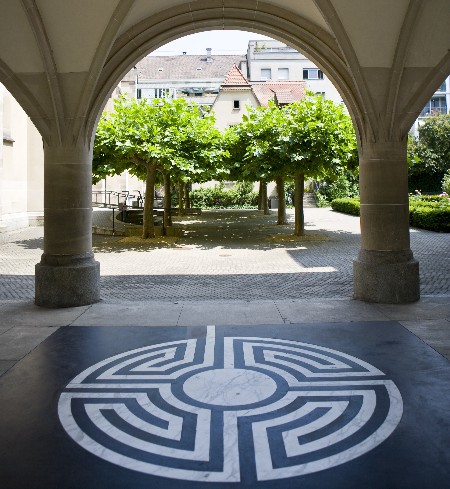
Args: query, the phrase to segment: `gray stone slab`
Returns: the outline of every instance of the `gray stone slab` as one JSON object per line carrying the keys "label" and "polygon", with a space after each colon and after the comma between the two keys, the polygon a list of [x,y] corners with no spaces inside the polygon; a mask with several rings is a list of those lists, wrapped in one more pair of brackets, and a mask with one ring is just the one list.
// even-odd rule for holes
{"label": "gray stone slab", "polygon": [[58,329],[54,327],[15,327],[4,333],[0,338],[0,360],[5,360],[9,361],[14,360],[18,360],[22,358],[30,352],[44,340]]}
{"label": "gray stone slab", "polygon": [[14,361],[6,361],[0,360],[0,375],[1,375],[8,371],[16,362]]}
{"label": "gray stone slab", "polygon": [[450,302],[449,297],[424,297],[418,302],[410,304],[400,304],[396,305],[392,304],[376,304],[375,306],[378,310],[386,315],[389,319],[401,321],[407,320],[450,319]]}
{"label": "gray stone slab", "polygon": [[374,308],[372,304],[354,300],[322,300],[318,301],[304,300],[297,300],[275,301],[282,317],[288,322],[292,323],[315,322],[365,321],[386,321],[386,315]]}
{"label": "gray stone slab", "polygon": [[9,326],[5,325],[6,326],[0,326],[0,335],[9,330],[13,326]]}
{"label": "gray stone slab", "polygon": [[41,327],[57,327],[70,325],[77,317],[91,306],[76,307],[60,309],[49,309],[36,306],[32,301],[0,301],[0,327],[7,328],[18,326]]}
{"label": "gray stone slab", "polygon": [[439,319],[437,320],[425,320],[401,321],[400,323],[434,349],[450,360],[450,320]]}
{"label": "gray stone slab", "polygon": [[183,308],[178,322],[178,326],[205,325],[254,325],[267,323],[278,324],[283,324],[284,322],[278,311],[274,301],[232,301],[220,302],[206,301],[204,302],[187,302],[183,304]]}
{"label": "gray stone slab", "polygon": [[176,326],[182,307],[182,303],[164,302],[125,302],[123,301],[118,304],[101,302],[93,305],[71,324],[73,326]]}
{"label": "gray stone slab", "polygon": [[251,489],[447,489],[450,473],[448,402],[450,398],[450,364],[397,322],[376,322],[278,324],[210,327],[61,328],[0,378],[0,488],[5,489],[125,489]]}

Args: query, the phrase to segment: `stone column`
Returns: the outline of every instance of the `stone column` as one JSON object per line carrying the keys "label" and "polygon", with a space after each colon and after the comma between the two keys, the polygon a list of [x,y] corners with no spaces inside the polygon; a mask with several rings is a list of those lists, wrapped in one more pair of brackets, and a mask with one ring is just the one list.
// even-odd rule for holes
{"label": "stone column", "polygon": [[381,142],[365,144],[360,157],[361,232],[361,249],[353,267],[354,297],[368,302],[389,303],[407,303],[416,301],[420,298],[419,279],[419,264],[414,258],[410,247],[407,172],[406,146],[406,142]]}
{"label": "stone column", "polygon": [[86,305],[100,301],[100,276],[99,263],[95,261],[92,251],[91,154],[87,144],[74,146],[44,146],[44,253],[35,270],[35,303],[40,306],[59,308]]}

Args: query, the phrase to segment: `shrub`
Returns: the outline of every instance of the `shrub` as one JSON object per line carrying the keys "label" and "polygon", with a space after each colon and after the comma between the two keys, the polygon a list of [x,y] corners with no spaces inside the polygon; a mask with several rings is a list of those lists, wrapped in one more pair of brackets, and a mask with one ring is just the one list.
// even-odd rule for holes
{"label": "shrub", "polygon": [[[450,200],[448,196],[430,195],[423,195],[418,194],[410,196],[409,205],[409,221],[411,226],[438,232],[450,232]],[[336,199],[332,201],[331,206],[336,211],[354,215],[360,215],[360,206],[359,199],[353,198],[348,198],[344,199]]]}
{"label": "shrub", "polygon": [[443,179],[442,182],[442,191],[448,194],[450,194],[450,168],[445,174]]}
{"label": "shrub", "polygon": [[335,199],[331,202],[331,206],[333,210],[353,215],[360,216],[360,203],[358,198],[338,198],[340,199]]}
{"label": "shrub", "polygon": [[316,199],[319,207],[329,206],[332,201],[336,199],[347,198],[357,198],[359,195],[359,188],[358,177],[349,171],[345,171],[333,180],[331,179],[327,179],[319,183],[315,192]]}
{"label": "shrub", "polygon": [[412,226],[438,232],[450,232],[450,206],[445,207],[443,206],[439,207],[431,205],[424,206],[414,206],[410,207],[409,219],[411,227]]}
{"label": "shrub", "polygon": [[216,185],[211,188],[201,188],[191,192],[191,205],[194,207],[199,207],[205,209],[243,208],[253,208],[257,207],[258,193],[252,191],[253,185],[244,183],[236,185],[235,189],[225,190],[223,184]]}

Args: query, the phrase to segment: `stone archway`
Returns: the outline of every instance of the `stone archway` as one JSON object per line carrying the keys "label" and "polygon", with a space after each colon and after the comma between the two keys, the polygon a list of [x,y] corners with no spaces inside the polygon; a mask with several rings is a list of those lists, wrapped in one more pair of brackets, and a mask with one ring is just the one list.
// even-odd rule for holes
{"label": "stone archway", "polygon": [[[99,268],[92,253],[90,226],[90,182],[92,137],[103,105],[116,84],[139,58],[170,40],[203,30],[237,28],[256,31],[284,41],[303,52],[320,66],[335,84],[348,106],[357,130],[360,155],[362,248],[354,264],[354,297],[364,300],[379,302],[410,302],[419,299],[419,273],[409,245],[406,146],[407,132],[426,101],[450,70],[450,54],[445,48],[445,42],[450,42],[447,26],[450,14],[447,0],[404,0],[393,5],[385,0],[374,2],[340,2],[336,0],[314,0],[286,10],[272,1],[260,2],[254,0],[175,2],[176,6],[164,10],[163,3],[153,2],[151,13],[131,0],[122,0],[113,5],[91,6],[92,16],[79,17],[70,5],[50,7],[35,0],[22,0],[28,32],[24,40],[41,61],[37,72],[31,75],[12,69],[6,61],[8,50],[0,61],[0,79],[22,104],[43,136],[45,159],[45,233],[43,258],[36,268],[36,303],[43,306],[62,307],[89,304],[99,300]],[[69,46],[57,25],[64,17],[72,15],[89,38],[88,26],[95,27],[102,33],[85,46]],[[432,48],[424,49],[420,42],[434,40],[441,41]],[[1,7],[10,17],[14,8]],[[384,26],[383,38],[377,34],[380,25]],[[430,35],[423,25],[435,28]],[[380,49],[372,49],[377,40]]]}

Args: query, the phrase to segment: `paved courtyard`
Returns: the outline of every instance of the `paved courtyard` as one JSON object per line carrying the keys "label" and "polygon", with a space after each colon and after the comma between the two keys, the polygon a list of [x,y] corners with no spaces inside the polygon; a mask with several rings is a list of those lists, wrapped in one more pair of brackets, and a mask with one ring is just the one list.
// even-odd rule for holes
{"label": "paved courtyard", "polygon": [[[34,268],[42,252],[42,227],[12,233],[0,249],[0,458],[0,487],[8,489],[63,487],[93,489],[161,487],[191,489],[215,487],[281,489],[287,487],[361,489],[444,487],[450,475],[450,454],[446,449],[450,428],[447,406],[450,398],[450,236],[411,229],[412,249],[421,266],[422,300],[411,305],[371,304],[352,299],[352,262],[359,250],[359,219],[323,209],[306,208],[306,237],[293,238],[292,225],[276,226],[276,216],[252,211],[208,212],[175,220],[175,226],[183,230],[181,237],[146,241],[118,236],[94,236],[94,251],[101,264],[102,301],[96,304],[64,309],[47,309],[34,306]],[[95,211],[94,222],[105,225],[109,212]],[[427,430],[416,421],[427,418]]]}
{"label": "paved courtyard", "polygon": [[[95,255],[101,266],[102,299],[107,302],[120,300],[133,301],[266,300],[287,299],[352,298],[352,261],[357,255],[360,244],[359,219],[325,209],[305,208],[306,237],[297,239],[292,236],[292,225],[276,226],[275,211],[269,217],[254,211],[205,212],[199,216],[191,216],[175,221],[175,226],[183,228],[183,235],[177,240],[147,244],[138,239],[107,236],[93,236]],[[0,246],[0,300],[29,299],[34,298],[34,266],[40,259],[43,242],[43,228],[36,227],[13,233],[9,241]],[[411,247],[420,264],[421,296],[444,296],[450,293],[450,240],[449,235],[411,229]],[[97,221],[100,210],[93,214]],[[292,212],[288,217],[292,223]]]}

